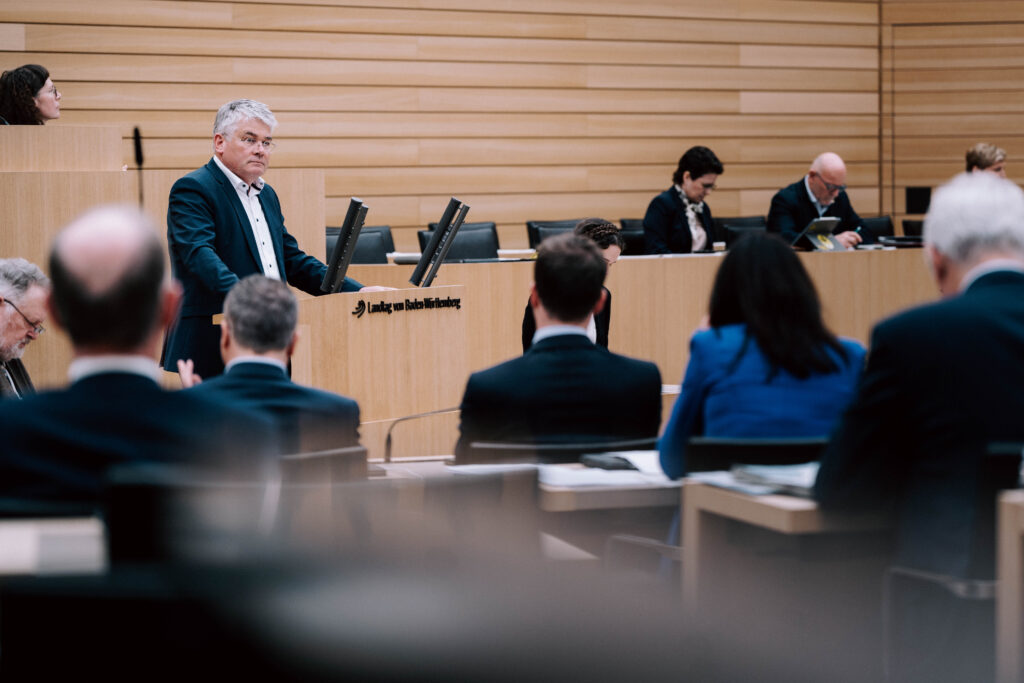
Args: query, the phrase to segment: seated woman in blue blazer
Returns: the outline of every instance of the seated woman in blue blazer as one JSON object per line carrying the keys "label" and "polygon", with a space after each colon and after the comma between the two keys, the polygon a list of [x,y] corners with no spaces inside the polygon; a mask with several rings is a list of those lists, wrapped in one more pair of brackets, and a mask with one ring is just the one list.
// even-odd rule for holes
{"label": "seated woman in blue blazer", "polygon": [[825,327],[815,287],[796,254],[777,235],[754,233],[741,239],[727,254],[716,275],[709,303],[709,328],[696,332],[690,341],[690,356],[680,395],[659,444],[661,466],[668,476],[676,479],[686,473],[685,446],[691,436],[770,438],[828,436],[852,397],[866,354],[859,342],[839,339]]}

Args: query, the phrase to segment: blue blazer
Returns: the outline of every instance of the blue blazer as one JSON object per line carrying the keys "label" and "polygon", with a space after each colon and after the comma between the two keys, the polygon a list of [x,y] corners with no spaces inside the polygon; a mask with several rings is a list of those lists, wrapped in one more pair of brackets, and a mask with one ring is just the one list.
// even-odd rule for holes
{"label": "blue blazer", "polygon": [[281,435],[282,448],[289,453],[308,452],[359,445],[359,408],[357,402],[347,397],[293,383],[281,368],[270,364],[254,362],[240,362],[218,377],[205,381],[188,391],[188,393],[262,414],[274,421]]}
{"label": "blue blazer", "polygon": [[865,356],[864,348],[856,341],[841,339],[841,343],[848,355],[845,361],[830,351],[841,369],[836,373],[813,375],[803,381],[781,370],[768,381],[770,366],[755,342],[751,340],[735,368],[734,362],[743,345],[747,326],[738,324],[697,332],[691,340],[689,361],[684,378],[681,392],[659,443],[661,465],[668,477],[677,478],[686,473],[685,454],[686,443],[691,436],[736,437],[824,437],[830,434],[844,409],[852,398]]}
{"label": "blue blazer", "polygon": [[539,443],[651,438],[657,435],[661,413],[661,378],[656,364],[615,354],[592,343],[583,335],[568,334],[546,338],[533,345],[521,356],[470,376],[461,405],[460,437],[454,450],[460,457],[473,441],[493,441]]}
{"label": "blue blazer", "polygon": [[[643,221],[646,249],[649,254],[692,253],[692,237],[681,197],[674,186],[656,196],[650,203]],[[712,251],[714,238],[713,222],[710,209],[705,201],[703,210],[699,218],[707,236],[705,251]]]}
{"label": "blue blazer", "polygon": [[993,442],[1024,442],[1024,273],[1003,270],[981,276],[961,295],[904,312],[878,324],[872,333],[868,363],[856,395],[822,457],[815,493],[823,508],[896,507],[898,515],[898,562],[942,574],[994,578],[995,489],[1019,484],[1016,466],[1004,479],[987,470],[986,446]]}
{"label": "blue blazer", "polygon": [[[800,180],[780,190],[773,196],[767,220],[767,231],[779,233],[787,243],[792,243],[813,219],[819,218],[819,214],[807,192],[803,177]],[[834,202],[825,210],[824,217],[837,217],[841,219],[839,226],[833,230],[833,234],[856,229],[862,220],[854,210],[845,191],[840,191]],[[861,236],[868,242],[873,241],[873,236],[864,232]]]}
{"label": "blue blazer", "polygon": [[[179,319],[169,332],[165,347],[163,362],[165,369],[176,372],[176,360],[192,358],[196,365],[196,371],[205,378],[220,373],[223,369],[219,351],[219,327],[212,324],[211,317],[222,311],[224,298],[235,283],[247,275],[263,273],[254,237],[244,208],[228,179],[212,159],[206,165],[179,179],[171,188],[167,218],[167,237],[173,275],[182,283],[184,297]],[[290,284],[310,294],[321,296],[320,284],[326,271],[325,264],[302,251],[293,236],[286,230],[279,200],[271,185],[264,185],[259,200],[267,222],[280,271]],[[356,291],[361,287],[360,283],[347,278],[341,291]]]}
{"label": "blue blazer", "polygon": [[279,452],[270,422],[261,417],[181,391],[166,391],[149,378],[130,373],[110,372],[85,377],[63,390],[44,392],[17,400],[0,401],[0,431],[3,435],[0,450],[0,497],[70,506],[76,514],[94,514],[102,499],[107,471],[111,466],[143,463],[240,465],[254,473]]}

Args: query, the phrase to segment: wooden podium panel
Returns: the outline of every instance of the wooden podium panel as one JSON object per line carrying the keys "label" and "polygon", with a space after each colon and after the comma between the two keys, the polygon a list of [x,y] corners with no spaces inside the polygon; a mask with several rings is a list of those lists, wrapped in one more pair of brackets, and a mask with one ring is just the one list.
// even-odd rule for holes
{"label": "wooden podium panel", "polygon": [[118,126],[77,126],[52,124],[44,126],[0,126],[0,172],[17,171],[117,171],[122,168],[121,135]]}
{"label": "wooden podium panel", "polygon": [[[362,423],[377,423],[364,431],[362,442],[370,451],[370,458],[381,458],[385,424],[399,417],[458,406],[467,374],[467,323],[475,305],[464,296],[465,287],[435,287],[368,293],[347,293],[307,299],[300,302],[300,339],[292,363],[294,381],[350,396],[359,402]],[[428,422],[416,434],[435,434],[431,438],[445,454],[451,451],[455,440],[450,417]]]}

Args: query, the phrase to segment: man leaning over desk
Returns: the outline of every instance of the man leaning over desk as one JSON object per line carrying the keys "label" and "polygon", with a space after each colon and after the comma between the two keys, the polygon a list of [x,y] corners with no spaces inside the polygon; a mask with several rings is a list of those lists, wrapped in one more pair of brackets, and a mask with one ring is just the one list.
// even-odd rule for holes
{"label": "man leaning over desk", "polygon": [[849,250],[862,242],[862,237],[858,230],[861,220],[851,204],[846,192],[847,169],[842,159],[834,153],[828,152],[820,155],[814,160],[807,174],[800,180],[778,191],[772,199],[767,221],[767,231],[781,234],[784,240],[792,244],[811,221],[820,217],[838,217],[840,222],[833,232],[837,240]]}

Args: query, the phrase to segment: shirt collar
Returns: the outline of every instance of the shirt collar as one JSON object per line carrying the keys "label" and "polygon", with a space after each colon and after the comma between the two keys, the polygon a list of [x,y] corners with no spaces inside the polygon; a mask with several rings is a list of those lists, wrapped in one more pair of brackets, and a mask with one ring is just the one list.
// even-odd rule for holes
{"label": "shirt collar", "polygon": [[966,291],[973,283],[985,275],[993,272],[1002,271],[1009,271],[1013,272],[1024,273],[1024,263],[1014,259],[1008,259],[998,258],[984,261],[968,271],[962,279],[959,288],[960,292]]}
{"label": "shirt collar", "polygon": [[[226,166],[215,154],[212,158],[216,164],[226,176],[233,187],[244,193],[249,193],[249,185],[230,170]],[[252,185],[253,193],[257,194],[263,189],[264,183],[262,177],[258,177]]]}
{"label": "shirt collar", "polygon": [[544,339],[551,337],[563,335],[581,335],[586,337],[587,333],[585,328],[575,325],[554,324],[545,326],[537,329],[533,337],[532,343],[535,344]]}
{"label": "shirt collar", "polygon": [[71,384],[94,375],[108,373],[125,373],[134,374],[146,377],[159,384],[161,377],[161,369],[151,357],[135,355],[98,355],[78,358],[72,361],[68,369],[68,376]]}
{"label": "shirt collar", "polygon": [[811,201],[813,203],[819,214],[822,214],[832,203],[826,205],[820,203],[814,194],[809,184],[809,175],[805,175],[804,180],[804,186]]}
{"label": "shirt collar", "polygon": [[229,371],[233,366],[243,363],[258,363],[277,367],[287,374],[287,369],[285,364],[276,359],[255,355],[245,355],[236,357],[227,363],[225,367],[225,372]]}

